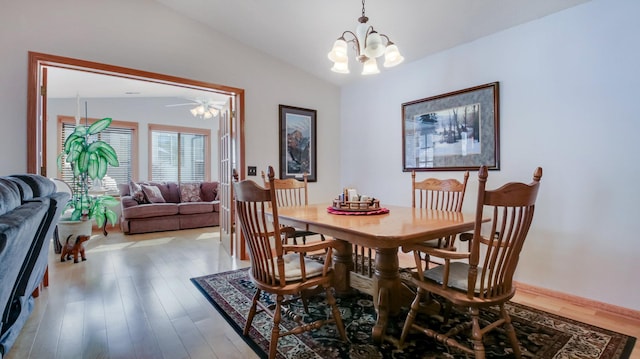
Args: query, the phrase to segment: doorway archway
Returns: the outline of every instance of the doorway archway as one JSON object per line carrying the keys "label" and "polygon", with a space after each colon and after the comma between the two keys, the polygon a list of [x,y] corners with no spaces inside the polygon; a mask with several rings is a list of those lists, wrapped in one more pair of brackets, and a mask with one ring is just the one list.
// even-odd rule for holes
{"label": "doorway archway", "polygon": [[[228,141],[235,147],[229,151],[234,154],[233,165],[241,179],[246,176],[243,170],[244,158],[244,90],[227,86],[162,74],[111,65],[54,55],[33,52],[29,52],[28,74],[27,123],[27,172],[41,174],[46,176],[46,165],[47,161],[46,144],[47,135],[46,126],[46,93],[41,90],[46,87],[46,68],[55,67],[138,80],[179,87],[213,92],[229,96],[233,101],[233,109],[231,116],[235,122],[231,127],[233,131],[231,135],[234,141]],[[234,249],[241,247],[234,244],[236,236],[229,232],[228,244],[223,237],[223,244],[228,247],[229,253],[233,255]],[[231,183],[233,178],[224,179],[220,178],[221,182]],[[228,206],[232,198],[225,198],[220,201],[228,201]],[[241,250],[238,256],[243,257]]]}

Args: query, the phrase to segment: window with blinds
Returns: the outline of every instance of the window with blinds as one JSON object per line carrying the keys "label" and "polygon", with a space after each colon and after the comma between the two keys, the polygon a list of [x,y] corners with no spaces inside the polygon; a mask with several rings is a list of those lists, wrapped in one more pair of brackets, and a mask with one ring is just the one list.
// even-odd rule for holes
{"label": "window with blinds", "polygon": [[[133,128],[118,127],[113,125],[104,130],[99,134],[93,136],[97,139],[107,142],[113,147],[117,154],[119,163],[119,167],[108,166],[107,174],[103,180],[102,186],[110,190],[117,190],[117,184],[124,183],[129,183],[133,176],[132,155],[132,148],[134,140],[135,132]],[[73,177],[70,165],[63,160],[60,176],[66,183],[71,183]],[[69,123],[63,122],[61,128],[61,143],[64,144],[65,139],[75,130],[75,123]]]}
{"label": "window with blinds", "polygon": [[[152,180],[157,181],[189,182],[192,181],[204,181],[208,179],[206,165],[209,161],[210,136],[207,129],[203,131],[197,130],[191,131],[185,128],[174,128],[150,126],[151,149],[150,158]],[[191,133],[193,132],[204,132],[202,133]]]}

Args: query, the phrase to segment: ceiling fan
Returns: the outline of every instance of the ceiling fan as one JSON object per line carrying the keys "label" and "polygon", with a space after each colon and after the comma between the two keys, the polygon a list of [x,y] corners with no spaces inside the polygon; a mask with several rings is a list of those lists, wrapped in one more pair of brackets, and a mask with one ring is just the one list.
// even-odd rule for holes
{"label": "ceiling fan", "polygon": [[166,105],[166,107],[189,106],[194,106],[190,111],[194,117],[198,117],[206,119],[209,119],[217,115],[224,105],[225,101],[218,101],[202,99],[193,99],[192,102],[176,104],[172,104]]}

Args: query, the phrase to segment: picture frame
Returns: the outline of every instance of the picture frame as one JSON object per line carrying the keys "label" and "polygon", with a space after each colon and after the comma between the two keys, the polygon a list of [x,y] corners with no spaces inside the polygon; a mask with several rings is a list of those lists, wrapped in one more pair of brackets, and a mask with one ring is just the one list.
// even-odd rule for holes
{"label": "picture frame", "polygon": [[401,104],[402,105],[402,116],[403,172],[418,171],[442,171],[475,170],[484,164],[491,170],[499,170],[499,82],[495,82]]}
{"label": "picture frame", "polygon": [[317,149],[316,134],[316,128],[317,114],[316,110],[284,105],[279,105],[279,139],[280,179],[291,178],[302,179],[304,173],[307,172],[307,182],[313,182],[317,181],[317,168],[316,153]]}

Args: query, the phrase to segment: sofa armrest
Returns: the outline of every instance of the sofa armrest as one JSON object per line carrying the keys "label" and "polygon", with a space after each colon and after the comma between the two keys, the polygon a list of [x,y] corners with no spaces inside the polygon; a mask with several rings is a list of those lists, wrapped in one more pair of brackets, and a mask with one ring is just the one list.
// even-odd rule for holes
{"label": "sofa armrest", "polygon": [[134,200],[132,196],[121,196],[121,205],[123,209],[131,207],[137,206],[139,205],[137,201]]}

